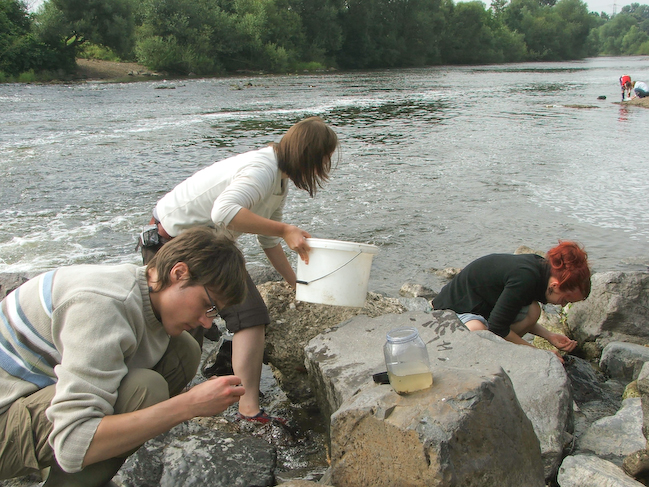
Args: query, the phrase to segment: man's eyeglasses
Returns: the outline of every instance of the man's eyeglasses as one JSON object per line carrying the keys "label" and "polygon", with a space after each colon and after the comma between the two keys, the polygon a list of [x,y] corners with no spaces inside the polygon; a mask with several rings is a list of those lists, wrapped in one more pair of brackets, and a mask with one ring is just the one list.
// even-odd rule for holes
{"label": "man's eyeglasses", "polygon": [[211,306],[205,313],[208,318],[216,318],[219,314],[220,311],[212,299],[208,291],[206,286],[204,286],[204,288],[210,302]]}

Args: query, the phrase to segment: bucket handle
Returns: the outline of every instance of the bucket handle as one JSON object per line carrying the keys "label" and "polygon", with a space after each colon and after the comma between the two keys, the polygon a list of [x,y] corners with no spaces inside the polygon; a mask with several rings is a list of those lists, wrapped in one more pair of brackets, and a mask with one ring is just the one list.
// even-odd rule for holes
{"label": "bucket handle", "polygon": [[354,260],[360,255],[362,254],[362,250],[358,250],[358,253],[349,260],[337,268],[330,272],[324,275],[314,279],[310,280],[311,281],[296,280],[296,283],[299,284],[307,285],[314,282],[322,279],[336,272],[352,262]]}

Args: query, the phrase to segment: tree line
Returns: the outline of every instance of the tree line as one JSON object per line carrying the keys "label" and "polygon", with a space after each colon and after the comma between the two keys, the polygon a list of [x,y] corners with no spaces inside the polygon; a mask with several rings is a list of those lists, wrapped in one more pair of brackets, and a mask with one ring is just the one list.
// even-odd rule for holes
{"label": "tree line", "polygon": [[489,7],[478,1],[455,3],[451,0],[46,0],[36,12],[29,12],[23,0],[0,0],[0,80],[20,80],[27,73],[56,77],[72,71],[79,56],[138,62],[153,70],[182,75],[211,75],[242,71],[291,72],[332,68],[353,69],[408,67],[431,65],[503,63],[507,62],[571,60],[600,55],[628,55],[649,54],[649,6],[634,3],[612,16],[588,11],[586,4],[579,0],[493,0]]}

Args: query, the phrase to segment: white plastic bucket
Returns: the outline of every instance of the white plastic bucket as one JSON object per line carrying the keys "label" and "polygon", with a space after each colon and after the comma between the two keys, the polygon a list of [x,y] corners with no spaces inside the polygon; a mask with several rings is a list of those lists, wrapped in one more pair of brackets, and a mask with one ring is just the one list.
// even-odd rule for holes
{"label": "white plastic bucket", "polygon": [[298,257],[296,299],[308,302],[341,306],[362,307],[365,303],[370,272],[373,255],[378,253],[378,247],[367,244],[312,238],[308,238],[307,242],[311,248],[308,266]]}

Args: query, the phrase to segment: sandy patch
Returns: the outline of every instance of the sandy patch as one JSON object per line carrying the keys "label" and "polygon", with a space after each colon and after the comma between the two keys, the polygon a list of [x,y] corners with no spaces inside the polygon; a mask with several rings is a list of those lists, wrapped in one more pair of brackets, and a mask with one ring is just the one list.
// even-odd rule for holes
{"label": "sandy patch", "polygon": [[93,80],[102,80],[106,81],[111,80],[119,81],[157,78],[161,76],[157,73],[153,72],[144,66],[136,63],[103,61],[99,60],[91,60],[78,58],[76,61],[77,65],[76,77],[80,79]]}

